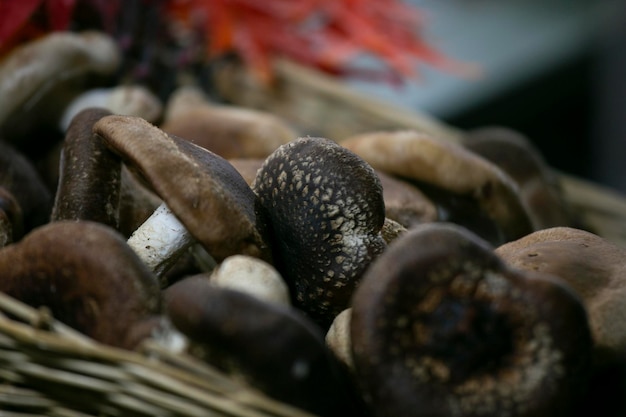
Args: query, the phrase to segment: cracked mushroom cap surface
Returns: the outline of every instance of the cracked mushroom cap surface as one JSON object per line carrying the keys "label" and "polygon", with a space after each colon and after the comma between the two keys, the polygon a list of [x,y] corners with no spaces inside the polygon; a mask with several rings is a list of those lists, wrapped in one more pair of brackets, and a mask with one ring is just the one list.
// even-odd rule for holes
{"label": "cracked mushroom cap surface", "polygon": [[600,359],[605,355],[609,358],[618,355],[626,359],[626,323],[623,319],[626,314],[626,250],[607,240],[593,233],[579,229],[567,227],[557,227],[537,231],[522,238],[498,247],[495,251],[503,260],[515,268],[552,274],[565,282],[581,297],[588,311],[590,324]]}
{"label": "cracked mushroom cap surface", "polygon": [[257,198],[252,190],[234,167],[223,158],[186,140],[168,134],[140,118],[128,116],[107,116],[94,124],[94,132],[102,137],[107,145],[119,155],[132,172],[137,174],[157,194],[188,230],[218,262],[231,255],[240,254],[254,256],[270,262],[271,253],[264,236],[265,219],[263,213],[257,210]]}
{"label": "cracked mushroom cap surface", "polygon": [[113,229],[96,222],[82,221],[59,221],[44,225],[33,230],[20,241],[0,249],[0,291],[36,308],[47,306],[55,318],[102,343],[123,348],[132,348],[140,341],[133,327],[161,313],[161,296],[157,280],[127,244],[125,238]]}
{"label": "cracked mushroom cap surface", "polygon": [[289,285],[294,303],[324,328],[328,327],[336,315],[347,307],[353,291],[365,269],[384,249],[386,245],[380,233],[385,220],[385,209],[381,183],[373,169],[358,156],[329,139],[308,137],[298,139],[280,147],[268,157],[257,175],[253,187],[268,214],[276,267]]}
{"label": "cracked mushroom cap surface", "polygon": [[508,267],[494,254],[491,246],[466,229],[454,224],[431,223],[415,227],[396,240],[368,269],[353,298],[350,328],[354,371],[375,416],[541,416],[570,415],[586,386],[590,362],[591,338],[584,306],[574,292],[556,278],[543,274],[518,271]]}
{"label": "cracked mushroom cap surface", "polygon": [[517,185],[505,172],[494,164],[457,144],[434,138],[426,134],[411,130],[363,133],[344,140],[341,144],[363,158],[377,170],[441,189],[453,194],[470,198],[476,201],[480,210],[497,225],[502,235],[498,240],[502,243],[522,237],[534,230],[526,208],[519,195]]}

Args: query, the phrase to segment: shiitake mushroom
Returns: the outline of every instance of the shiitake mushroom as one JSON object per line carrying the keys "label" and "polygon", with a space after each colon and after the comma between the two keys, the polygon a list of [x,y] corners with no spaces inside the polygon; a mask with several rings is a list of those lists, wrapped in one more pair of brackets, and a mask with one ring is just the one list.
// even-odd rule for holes
{"label": "shiitake mushroom", "polygon": [[[113,346],[132,349],[145,337],[149,337],[150,326],[161,313],[161,296],[157,280],[127,244],[125,238],[112,228],[96,222],[86,221],[56,221],[36,228],[23,237],[20,241],[0,249],[0,291],[35,308],[47,307],[54,317],[99,342]],[[138,331],[139,327],[147,331]]]}
{"label": "shiitake mushroom", "polygon": [[353,291],[363,273],[371,261],[383,251],[386,245],[380,233],[385,220],[385,209],[381,183],[373,169],[361,158],[330,139],[311,137],[303,137],[281,146],[269,156],[259,170],[252,186],[259,199],[259,203],[268,216],[275,266],[289,285],[294,304],[324,328],[328,327],[336,315],[348,306]]}
{"label": "shiitake mushroom", "polygon": [[410,229],[391,244],[385,252],[370,265],[354,295],[350,328],[355,378],[375,416],[566,416],[576,408],[588,380],[592,342],[586,312],[581,301],[569,287],[550,275],[512,269],[501,261],[487,242],[458,224],[430,223]]}

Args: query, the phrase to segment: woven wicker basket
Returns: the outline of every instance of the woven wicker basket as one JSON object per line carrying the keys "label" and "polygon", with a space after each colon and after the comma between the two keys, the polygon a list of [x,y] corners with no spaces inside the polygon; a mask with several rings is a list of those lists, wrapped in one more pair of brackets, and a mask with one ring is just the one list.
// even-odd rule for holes
{"label": "woven wicker basket", "polygon": [[[0,381],[0,416],[46,415],[51,416],[232,416],[241,417],[282,416],[303,417],[309,414],[268,398],[241,382],[187,356],[173,353],[147,341],[138,352],[124,351],[99,344],[56,321],[44,310],[35,310],[0,293]],[[329,78],[286,62],[277,65],[278,77],[276,85],[272,88],[259,84],[238,68],[226,68],[215,76],[220,94],[233,103],[250,107],[268,110],[284,118],[311,135],[321,135],[338,140],[354,133],[389,128],[413,128],[430,133],[445,140],[457,141],[460,132],[433,119],[360,96]],[[617,194],[582,180],[562,175],[562,185],[567,199],[582,216],[583,220],[599,234],[626,247],[626,200]]]}

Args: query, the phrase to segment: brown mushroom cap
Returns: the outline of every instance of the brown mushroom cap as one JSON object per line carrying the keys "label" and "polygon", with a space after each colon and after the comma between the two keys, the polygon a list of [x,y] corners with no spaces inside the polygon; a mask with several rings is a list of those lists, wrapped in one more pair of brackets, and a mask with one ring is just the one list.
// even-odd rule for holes
{"label": "brown mushroom cap", "polygon": [[235,168],[221,157],[188,141],[166,133],[140,118],[125,116],[107,116],[94,124],[94,132],[102,137],[110,148],[121,156],[126,165],[141,177],[164,202],[189,231],[206,249],[217,262],[233,254],[243,254],[270,260],[271,254],[263,236],[264,219],[256,212],[257,199],[255,195]]}
{"label": "brown mushroom cap", "polygon": [[342,416],[355,415],[353,400],[336,360],[325,344],[322,331],[298,311],[287,306],[266,302],[243,292],[212,285],[205,276],[191,276],[173,284],[164,291],[166,310],[174,325],[189,338],[190,353],[230,373],[245,379],[254,387],[279,400],[322,416]]}
{"label": "brown mushroom cap", "polygon": [[433,223],[414,227],[396,240],[367,270],[354,296],[352,305],[351,338],[355,373],[375,416],[543,416],[568,415],[574,409],[586,383],[592,344],[584,307],[574,292],[555,278],[545,274],[518,271],[509,268],[494,254],[491,246],[466,229],[454,224]]}
{"label": "brown mushroom cap", "polygon": [[577,292],[587,308],[591,328],[598,353],[611,357],[617,355],[622,356],[626,359],[626,288],[626,250],[592,233],[578,229],[566,227],[556,227],[535,232],[518,240],[508,243],[497,248],[496,253],[511,266],[520,269],[552,274],[560,278]]}
{"label": "brown mushroom cap", "polygon": [[521,198],[525,201],[535,228],[540,229],[558,226],[572,226],[574,222],[572,215],[561,191],[557,175],[551,170],[541,154],[528,139],[520,133],[505,127],[492,126],[472,130],[464,137],[463,146],[487,159],[502,168],[519,185]]}
{"label": "brown mushroom cap", "polygon": [[[121,53],[114,39],[102,32],[92,31],[80,32],[64,31],[50,33],[33,41],[28,42],[16,48],[0,61],[0,98],[0,129],[4,132],[19,132],[30,131],[44,125],[55,128],[66,105],[83,88],[86,80],[80,79],[88,74],[110,74],[116,70],[120,62]],[[32,123],[33,118],[38,123]]]}
{"label": "brown mushroom cap", "polygon": [[510,177],[492,163],[457,144],[433,138],[417,131],[405,130],[386,132],[374,132],[357,135],[340,142],[343,146],[359,155],[378,170],[439,188],[451,193],[472,198],[477,202],[481,210],[498,225],[502,232],[504,241],[514,240],[527,234],[534,230],[525,207],[519,197],[517,187]]}
{"label": "brown mushroom cap", "polygon": [[23,233],[23,214],[19,203],[10,191],[4,187],[0,186],[0,248],[1,248],[21,238]]}
{"label": "brown mushroom cap", "polygon": [[229,105],[220,105],[210,102],[200,89],[188,86],[180,88],[171,95],[161,129],[168,133],[184,138],[217,154],[227,159],[234,158],[265,158],[279,146],[296,138],[297,134],[287,123],[270,113],[262,111]]}
{"label": "brown mushroom cap", "polygon": [[[30,160],[19,151],[7,143],[0,140],[0,185],[9,191],[20,205],[23,217],[23,232],[26,233],[34,228],[42,225],[48,222],[52,208],[53,202],[53,198],[52,194],[44,183]],[[13,236],[17,239],[20,236]]]}
{"label": "brown mushroom cap", "polygon": [[115,229],[119,228],[119,212],[122,162],[119,156],[109,150],[101,138],[92,133],[93,125],[102,118],[111,114],[108,110],[99,108],[88,108],[80,112],[72,119],[66,134],[60,160],[59,181],[51,216],[51,221],[68,220],[89,220],[102,223]]}
{"label": "brown mushroom cap", "polygon": [[44,225],[32,231],[19,242],[0,249],[0,291],[36,308],[43,306],[48,307],[55,318],[103,343],[125,348],[133,348],[136,342],[135,334],[130,338],[134,326],[151,319],[160,312],[161,300],[157,281],[126,243],[125,239],[114,230],[101,224],[87,221],[59,221]]}
{"label": "brown mushroom cap", "polygon": [[328,327],[336,315],[348,306],[351,295],[363,272],[372,260],[382,252],[386,245],[380,234],[385,218],[384,203],[380,181],[371,167],[358,156],[329,139],[308,137],[298,139],[282,146],[269,156],[259,171],[253,187],[269,217],[276,267],[290,287],[294,304],[304,311],[323,327]]}
{"label": "brown mushroom cap", "polygon": [[379,171],[377,174],[382,184],[385,205],[386,217],[395,221],[408,228],[421,223],[438,221],[437,205],[431,200],[417,187],[407,181],[395,177]]}

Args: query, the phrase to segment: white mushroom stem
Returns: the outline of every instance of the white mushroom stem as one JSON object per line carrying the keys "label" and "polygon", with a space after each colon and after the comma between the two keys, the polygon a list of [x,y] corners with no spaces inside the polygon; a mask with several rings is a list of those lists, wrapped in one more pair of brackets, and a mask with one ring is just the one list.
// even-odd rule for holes
{"label": "white mushroom stem", "polygon": [[147,266],[160,278],[179,257],[186,250],[196,241],[185,227],[167,206],[163,202],[153,213],[128,239],[128,243]]}

